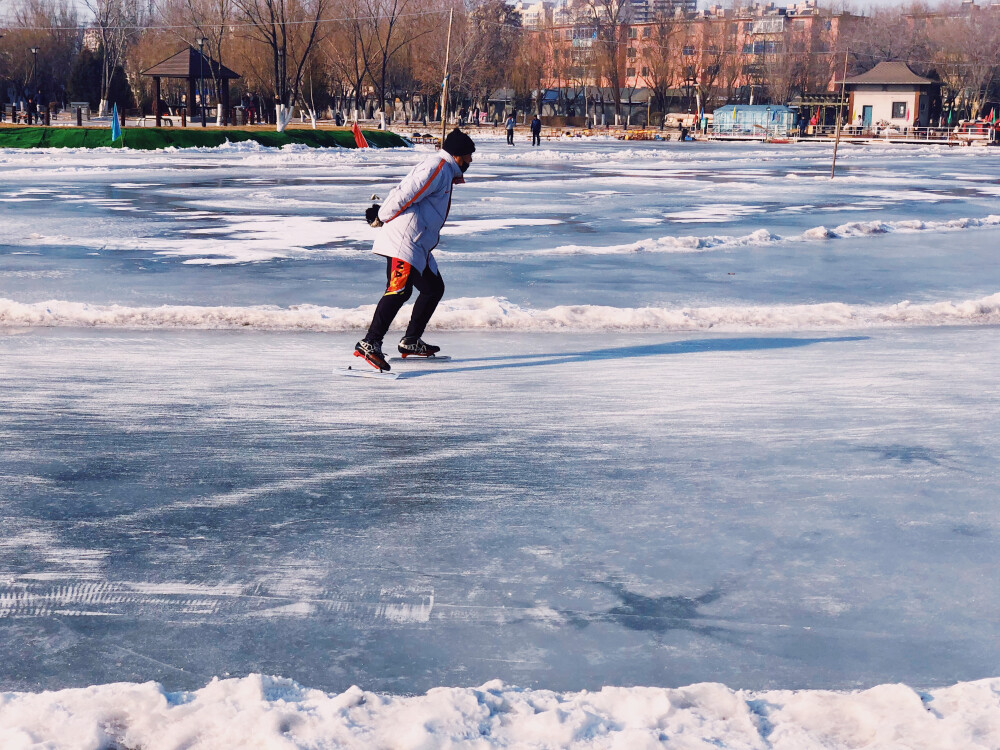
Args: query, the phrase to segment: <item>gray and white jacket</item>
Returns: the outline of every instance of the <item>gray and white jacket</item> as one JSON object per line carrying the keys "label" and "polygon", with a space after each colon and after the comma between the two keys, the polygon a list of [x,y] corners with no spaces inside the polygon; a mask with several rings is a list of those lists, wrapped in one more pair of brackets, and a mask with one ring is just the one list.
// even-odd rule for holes
{"label": "gray and white jacket", "polygon": [[440,151],[419,162],[389,194],[379,210],[379,219],[385,224],[378,231],[373,250],[375,254],[404,260],[421,273],[428,267],[437,274],[438,268],[431,252],[439,242],[440,233],[450,210],[453,185],[464,183],[463,174],[452,154]]}

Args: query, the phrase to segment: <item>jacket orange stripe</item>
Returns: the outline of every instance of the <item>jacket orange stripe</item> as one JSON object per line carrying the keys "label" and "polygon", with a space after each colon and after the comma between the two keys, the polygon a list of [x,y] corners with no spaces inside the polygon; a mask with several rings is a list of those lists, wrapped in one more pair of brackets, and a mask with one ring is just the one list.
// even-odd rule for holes
{"label": "jacket orange stripe", "polygon": [[433,182],[436,178],[445,164],[445,160],[441,160],[429,179],[411,199],[395,214],[387,221],[392,221],[410,207],[423,193]]}

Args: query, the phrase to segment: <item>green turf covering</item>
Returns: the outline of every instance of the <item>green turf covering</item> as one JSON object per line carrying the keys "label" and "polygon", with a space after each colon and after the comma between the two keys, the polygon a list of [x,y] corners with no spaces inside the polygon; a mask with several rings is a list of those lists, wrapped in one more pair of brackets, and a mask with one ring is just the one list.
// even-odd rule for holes
{"label": "green turf covering", "polygon": [[[284,132],[190,128],[182,129],[128,128],[123,130],[124,148],[151,150],[166,148],[215,147],[228,142],[254,141],[264,146],[279,147],[293,143],[305,144],[311,147],[336,147],[355,148],[354,136],[347,130],[323,130],[291,129]],[[95,148],[112,146],[110,128],[42,127],[0,127],[0,148]],[[381,148],[406,146],[408,142],[391,131],[362,131],[370,145]],[[121,147],[120,140],[113,147]]]}

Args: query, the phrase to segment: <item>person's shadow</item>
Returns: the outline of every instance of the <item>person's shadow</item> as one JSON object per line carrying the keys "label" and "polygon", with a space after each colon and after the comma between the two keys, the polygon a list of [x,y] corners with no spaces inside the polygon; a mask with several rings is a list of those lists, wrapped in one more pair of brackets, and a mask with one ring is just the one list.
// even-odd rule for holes
{"label": "person's shadow", "polygon": [[820,343],[851,342],[867,340],[868,336],[841,336],[818,338],[769,337],[754,337],[699,339],[572,352],[504,355],[475,358],[464,358],[457,360],[455,365],[417,372],[408,372],[401,374],[400,378],[412,378],[433,374],[545,366],[607,360],[620,360],[653,356],[684,354],[700,352],[735,352],[802,347]]}

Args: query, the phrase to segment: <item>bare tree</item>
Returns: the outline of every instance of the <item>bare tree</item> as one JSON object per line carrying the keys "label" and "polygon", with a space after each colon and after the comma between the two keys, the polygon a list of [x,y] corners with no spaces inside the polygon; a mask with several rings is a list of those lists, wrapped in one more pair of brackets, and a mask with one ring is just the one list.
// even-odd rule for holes
{"label": "bare tree", "polygon": [[710,20],[702,23],[701,52],[699,59],[700,73],[697,84],[701,105],[707,113],[718,105],[728,101],[739,73],[738,68],[726,63],[739,57],[736,34],[730,29],[731,24],[725,20]]}
{"label": "bare tree", "polygon": [[[18,96],[34,95],[41,106],[48,100],[63,99],[77,45],[76,12],[68,0],[17,0],[12,10],[11,25],[4,30],[0,42],[0,93],[7,94],[5,83],[9,80]],[[38,49],[38,54],[25,54],[31,48]]]}
{"label": "bare tree", "polygon": [[719,104],[733,101],[738,98],[740,87],[745,77],[745,67],[748,61],[748,55],[743,51],[741,39],[739,33],[739,23],[728,19],[719,21],[713,35],[719,45],[720,53],[712,64],[719,66],[716,78]]}
{"label": "bare tree", "polygon": [[972,119],[980,118],[984,104],[991,95],[1000,75],[1000,14],[991,11],[977,13],[966,10],[942,19],[928,29],[936,71],[949,90],[952,101]]}
{"label": "bare tree", "polygon": [[114,72],[123,66],[129,45],[137,36],[147,22],[148,6],[139,0],[84,0],[84,4],[94,17],[93,27],[96,31],[103,51],[101,89],[99,112],[104,117],[108,112],[108,94]]}
{"label": "bare tree", "polygon": [[376,95],[380,108],[384,110],[387,104],[390,69],[398,54],[417,37],[428,31],[411,22],[410,15],[423,9],[419,0],[362,0],[362,7],[367,15],[367,22],[370,27],[370,45],[363,48],[367,53],[364,59],[365,67],[374,86]]}
{"label": "bare tree", "polygon": [[596,52],[595,57],[600,78],[606,81],[614,100],[614,108],[617,125],[622,121],[621,93],[623,88],[626,53],[628,46],[628,30],[632,20],[632,0],[587,0],[586,10],[589,20],[596,32]]}
{"label": "bare tree", "polygon": [[279,125],[279,129],[283,129],[292,105],[301,101],[303,73],[315,47],[330,30],[330,25],[322,23],[324,16],[331,4],[330,0],[233,0],[238,15],[251,26],[249,38],[264,45],[269,51]]}
{"label": "bare tree", "polygon": [[329,66],[334,72],[334,76],[343,82],[350,91],[354,111],[362,109],[364,101],[364,92],[363,85],[368,73],[368,61],[372,58],[374,43],[371,31],[371,25],[362,18],[363,8],[362,0],[344,0],[336,6],[337,11],[342,14],[344,19],[338,29],[324,40],[322,45],[323,55]]}
{"label": "bare tree", "polygon": [[522,42],[520,14],[504,0],[476,0],[461,26],[461,31],[452,44],[452,85],[449,89],[450,93],[471,103],[485,103],[490,91],[507,84],[512,85],[517,96],[525,103],[530,99],[530,92],[514,84],[513,63],[516,59],[519,44]]}
{"label": "bare tree", "polygon": [[926,7],[915,3],[908,6],[883,7],[871,9],[863,23],[855,24],[845,33],[840,41],[841,49],[848,48],[852,54],[849,72],[857,74],[870,69],[878,62],[928,60],[928,43],[924,24],[914,20],[927,15]]}
{"label": "bare tree", "polygon": [[513,59],[509,68],[507,80],[517,95],[534,99],[532,110],[541,116],[545,79],[555,67],[553,37],[554,31],[549,26],[538,30],[520,30],[518,37],[518,42],[515,46]]}
{"label": "bare tree", "polygon": [[685,33],[686,21],[674,13],[664,13],[657,16],[652,26],[650,35],[643,45],[645,57],[649,64],[648,79],[658,110],[662,113],[667,112],[671,90],[677,88],[681,67],[679,59],[679,50]]}

